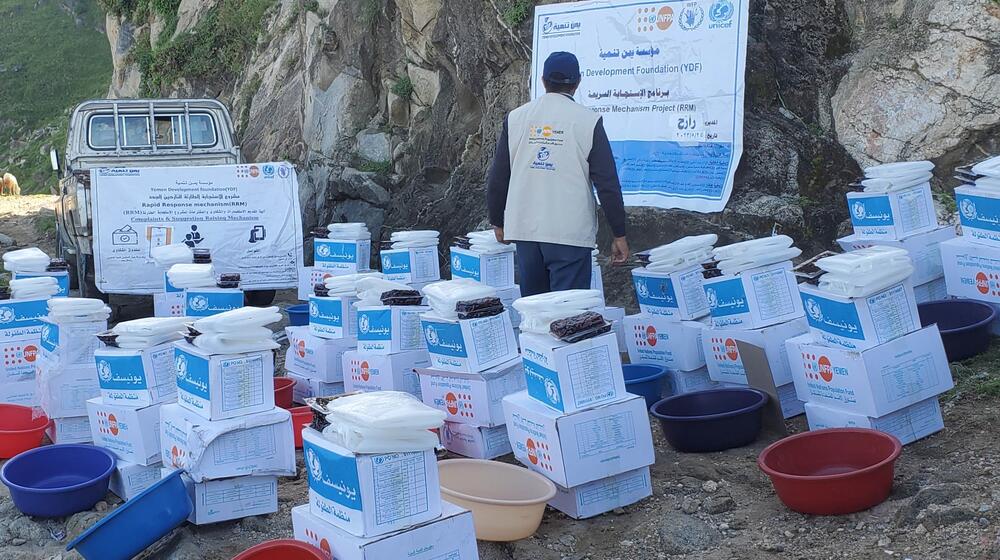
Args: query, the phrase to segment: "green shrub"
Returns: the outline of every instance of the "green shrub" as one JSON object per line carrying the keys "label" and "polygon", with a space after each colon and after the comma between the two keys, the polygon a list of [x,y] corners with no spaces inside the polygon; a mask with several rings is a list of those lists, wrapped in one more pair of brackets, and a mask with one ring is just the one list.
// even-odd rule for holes
{"label": "green shrub", "polygon": [[407,100],[411,98],[414,88],[411,80],[408,75],[404,75],[396,79],[396,80],[391,87],[391,92],[399,97]]}
{"label": "green shrub", "polygon": [[507,6],[502,12],[502,18],[505,23],[511,27],[515,27],[519,25],[530,17],[532,10],[533,4],[531,0],[510,0]]}

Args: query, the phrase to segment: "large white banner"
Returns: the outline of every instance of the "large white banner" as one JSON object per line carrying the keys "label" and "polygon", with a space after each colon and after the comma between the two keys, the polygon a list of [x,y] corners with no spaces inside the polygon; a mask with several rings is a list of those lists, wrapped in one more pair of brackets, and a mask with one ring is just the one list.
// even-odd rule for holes
{"label": "large white banner", "polygon": [[543,61],[554,51],[568,51],[579,57],[583,81],[574,99],[601,114],[614,152],[626,205],[689,209],[702,212],[722,211],[730,197],[735,171],[742,153],[743,101],[749,0],[689,0],[623,1],[597,0],[537,6],[535,10],[532,86],[532,98],[545,94],[541,79]]}
{"label": "large white banner", "polygon": [[297,270],[303,265],[303,239],[296,172],[287,162],[195,167],[137,168],[103,168],[92,171],[93,239],[97,288],[105,293],[149,294],[163,290],[163,273],[150,258],[151,247],[184,242],[191,248],[210,248],[216,273],[237,272],[241,274],[241,286],[248,289],[275,289],[297,287]]}

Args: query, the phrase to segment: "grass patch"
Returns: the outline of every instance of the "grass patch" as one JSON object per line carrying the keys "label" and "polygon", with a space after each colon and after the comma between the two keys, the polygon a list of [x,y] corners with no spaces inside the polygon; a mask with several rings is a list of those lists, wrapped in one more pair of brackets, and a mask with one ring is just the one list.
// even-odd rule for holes
{"label": "grass patch", "polygon": [[994,399],[1000,397],[1000,339],[994,338],[986,352],[964,361],[950,363],[956,387],[944,395],[944,400],[953,400],[961,397],[984,398]]}
{"label": "grass patch", "polygon": [[391,92],[399,97],[403,99],[409,100],[413,94],[414,88],[412,81],[408,75],[403,75],[394,82],[391,87]]}
{"label": "grass patch", "polygon": [[393,167],[392,161],[387,160],[383,161],[375,161],[363,159],[357,165],[357,170],[364,172],[371,172],[383,175],[387,175],[392,171]]}
{"label": "grass patch", "polygon": [[533,4],[532,0],[510,0],[507,4],[506,8],[502,9],[501,16],[502,20],[510,27],[516,27],[528,19],[532,12]]}
{"label": "grass patch", "polygon": [[35,219],[33,223],[36,233],[42,237],[53,237],[56,232],[56,218],[54,212],[47,211]]}

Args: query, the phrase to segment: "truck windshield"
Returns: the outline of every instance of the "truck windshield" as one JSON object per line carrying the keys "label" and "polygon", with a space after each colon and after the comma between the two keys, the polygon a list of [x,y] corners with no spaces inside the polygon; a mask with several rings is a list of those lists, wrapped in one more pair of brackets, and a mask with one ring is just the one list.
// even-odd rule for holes
{"label": "truck windshield", "polygon": [[[148,115],[119,115],[119,134],[121,147],[127,149],[151,149],[154,144],[159,148],[181,148],[187,145],[187,132],[183,114],[154,114],[151,128]],[[115,149],[115,135],[114,116],[110,114],[96,114],[89,117],[87,138],[90,148],[97,150]],[[190,134],[192,147],[201,148],[214,146],[217,142],[215,125],[212,116],[206,113],[191,113],[190,118]]]}

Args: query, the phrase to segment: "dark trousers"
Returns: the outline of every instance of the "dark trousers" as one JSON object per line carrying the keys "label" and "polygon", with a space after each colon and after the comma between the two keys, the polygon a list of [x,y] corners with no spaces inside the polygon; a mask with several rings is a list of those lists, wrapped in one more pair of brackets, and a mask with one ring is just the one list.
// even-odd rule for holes
{"label": "dark trousers", "polygon": [[520,289],[522,297],[548,292],[575,289],[589,289],[591,285],[592,266],[592,249],[558,244],[538,242],[517,241],[516,246],[520,280]]}

